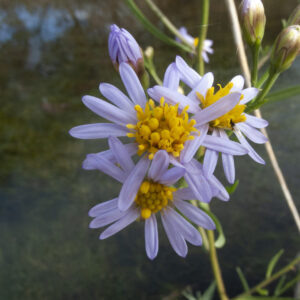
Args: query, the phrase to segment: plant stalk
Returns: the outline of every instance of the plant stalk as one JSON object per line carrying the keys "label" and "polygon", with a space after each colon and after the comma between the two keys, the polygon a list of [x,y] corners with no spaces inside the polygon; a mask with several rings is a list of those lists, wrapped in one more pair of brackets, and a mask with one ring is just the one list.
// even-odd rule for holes
{"label": "plant stalk", "polygon": [[252,50],[252,57],[253,61],[252,63],[251,80],[251,84],[252,86],[256,86],[258,74],[258,62],[259,58],[260,42],[257,42],[253,45]]}

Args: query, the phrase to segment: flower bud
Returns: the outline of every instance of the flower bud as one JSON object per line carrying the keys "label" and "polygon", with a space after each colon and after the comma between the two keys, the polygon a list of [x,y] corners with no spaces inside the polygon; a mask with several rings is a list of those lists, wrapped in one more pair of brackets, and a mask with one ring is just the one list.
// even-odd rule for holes
{"label": "flower bud", "polygon": [[282,30],[278,36],[275,42],[271,57],[271,62],[274,72],[281,72],[289,68],[292,63],[300,52],[300,25],[292,25]]}
{"label": "flower bud", "polygon": [[137,42],[129,32],[123,28],[120,29],[116,24],[110,26],[110,32],[108,42],[109,55],[116,69],[118,70],[120,64],[123,62],[130,64],[137,74],[139,77],[145,72],[144,66],[143,55],[141,50]]}
{"label": "flower bud", "polygon": [[253,45],[256,43],[260,44],[263,38],[265,29],[266,17],[264,11],[264,7],[261,0],[243,0],[241,7],[241,12],[240,10],[243,31],[245,39],[249,45]]}
{"label": "flower bud", "polygon": [[300,25],[300,5],[298,5],[292,13],[287,22],[287,26],[294,25]]}

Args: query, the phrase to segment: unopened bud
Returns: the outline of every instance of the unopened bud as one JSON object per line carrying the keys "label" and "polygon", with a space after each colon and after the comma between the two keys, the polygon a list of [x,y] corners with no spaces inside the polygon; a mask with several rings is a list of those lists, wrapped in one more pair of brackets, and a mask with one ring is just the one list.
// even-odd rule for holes
{"label": "unopened bud", "polygon": [[282,30],[278,36],[275,42],[271,57],[271,63],[273,68],[275,72],[281,72],[289,68],[296,57],[300,52],[300,25],[292,25]]}
{"label": "unopened bud", "polygon": [[113,24],[110,28],[110,32],[108,42],[109,54],[112,61],[116,69],[118,70],[120,64],[124,62],[130,64],[140,78],[145,71],[144,66],[143,55],[141,50],[138,44],[132,35],[128,31],[123,28],[120,29],[117,25]]}
{"label": "unopened bud", "polygon": [[298,5],[292,13],[287,22],[287,26],[294,25],[300,25],[300,5]]}
{"label": "unopened bud", "polygon": [[257,43],[261,43],[264,35],[266,19],[263,3],[259,0],[243,0],[240,11],[241,17],[242,25],[244,36],[248,44],[253,45]]}
{"label": "unopened bud", "polygon": [[144,54],[144,56],[148,59],[152,60],[154,55],[154,51],[153,47],[149,46],[145,49]]}

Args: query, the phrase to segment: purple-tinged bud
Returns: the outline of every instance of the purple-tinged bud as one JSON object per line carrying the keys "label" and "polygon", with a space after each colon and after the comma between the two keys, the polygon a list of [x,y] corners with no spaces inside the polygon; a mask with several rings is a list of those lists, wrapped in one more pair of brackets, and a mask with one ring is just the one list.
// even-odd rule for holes
{"label": "purple-tinged bud", "polygon": [[117,25],[113,24],[110,28],[110,32],[109,36],[108,43],[109,54],[114,66],[118,70],[120,64],[123,62],[130,64],[137,74],[139,77],[145,72],[144,66],[143,55],[141,50],[138,44],[134,38],[127,30],[123,28],[119,28]]}
{"label": "purple-tinged bud", "polygon": [[282,30],[278,36],[275,42],[271,57],[271,64],[275,72],[281,72],[289,68],[297,56],[300,52],[300,25],[292,25]]}
{"label": "purple-tinged bud", "polygon": [[289,18],[287,22],[287,26],[294,25],[300,25],[300,5],[298,5],[292,13]]}
{"label": "purple-tinged bud", "polygon": [[260,44],[263,38],[265,29],[266,19],[263,3],[259,0],[243,0],[240,10],[241,19],[244,36],[246,40],[249,45]]}

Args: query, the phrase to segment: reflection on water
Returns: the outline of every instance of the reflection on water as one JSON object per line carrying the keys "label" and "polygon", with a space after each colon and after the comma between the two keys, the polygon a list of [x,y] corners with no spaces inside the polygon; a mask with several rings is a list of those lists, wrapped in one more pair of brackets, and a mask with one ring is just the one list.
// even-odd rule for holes
{"label": "reflection on water", "polygon": [[[85,299],[159,299],[168,294],[180,295],[180,290],[190,283],[194,289],[205,289],[212,279],[207,257],[203,249],[191,247],[187,259],[181,259],[174,254],[162,232],[160,236],[160,253],[153,263],[146,258],[143,237],[143,225],[139,223],[106,241],[98,241],[99,231],[88,230],[89,218],[86,213],[95,204],[115,197],[120,187],[112,180],[99,172],[89,172],[81,170],[81,163],[86,153],[98,152],[107,148],[107,141],[83,141],[72,139],[67,132],[73,126],[87,123],[99,122],[99,118],[84,108],[80,100],[84,93],[100,96],[97,88],[100,81],[109,82],[121,86],[119,78],[112,66],[107,51],[107,38],[109,25],[114,22],[130,30],[144,48],[150,44],[155,46],[155,60],[160,75],[178,53],[175,49],[159,45],[131,15],[123,1],[114,0],[108,1],[87,0],[81,1],[13,1],[0,8],[0,201],[0,299]],[[266,167],[256,165],[248,158],[237,158],[237,171],[241,184],[229,203],[213,201],[212,207],[223,223],[227,239],[227,246],[219,252],[230,296],[242,291],[234,270],[237,265],[243,266],[251,285],[263,277],[267,260],[281,248],[287,249],[281,264],[290,260],[297,253],[299,244],[298,235],[268,161]],[[299,101],[292,100],[270,105],[263,110],[264,115],[270,122],[269,131],[282,166],[295,199],[299,199],[299,172],[295,166],[299,164],[300,139],[296,139],[300,125],[300,112]],[[210,19],[209,37],[213,39],[215,53],[206,69],[215,71],[216,81],[226,82],[239,71],[229,25],[225,8],[219,1],[212,1],[212,15]],[[168,0],[160,4],[178,26],[186,25],[193,36],[197,33],[199,16],[199,1]],[[279,5],[281,0],[265,1],[269,28],[265,39],[270,42],[280,29],[280,20],[288,15],[297,2],[292,0],[286,1],[284,6]],[[280,86],[298,83],[300,62],[281,77]],[[265,158],[263,145],[255,148]],[[142,0],[138,4],[151,17]]]}

